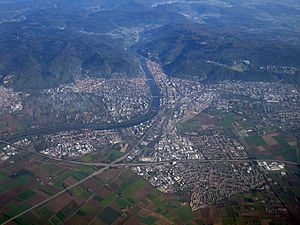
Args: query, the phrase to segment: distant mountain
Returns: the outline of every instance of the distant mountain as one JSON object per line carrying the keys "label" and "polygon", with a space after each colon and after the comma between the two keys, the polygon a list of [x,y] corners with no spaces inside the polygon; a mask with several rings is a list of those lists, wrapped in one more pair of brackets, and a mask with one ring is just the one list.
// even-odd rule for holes
{"label": "distant mountain", "polygon": [[[226,35],[226,30],[220,29],[218,30],[208,25],[192,25],[178,24],[176,25],[169,25],[145,32],[142,36],[143,43],[139,43],[136,47],[140,54],[160,62],[168,75],[179,77],[205,80],[210,81],[224,79],[255,80],[272,80],[283,79],[287,81],[300,82],[300,75],[299,70],[294,74],[285,73],[281,70],[274,74],[274,71],[266,71],[259,68],[268,65],[283,65],[289,67],[298,67],[300,64],[300,47],[299,43],[290,43],[286,41],[270,40],[262,40],[256,37],[231,32]],[[243,65],[243,61],[250,62],[247,66]]]}
{"label": "distant mountain", "polygon": [[[0,39],[0,46],[1,50],[0,57],[0,70],[2,74],[7,75],[11,74],[15,76],[13,84],[18,90],[31,89],[39,89],[56,86],[62,83],[73,81],[76,77],[80,76],[85,72],[89,72],[89,75],[105,77],[112,75],[114,73],[124,73],[132,76],[139,74],[139,69],[134,57],[127,52],[122,48],[109,41],[104,37],[101,39],[77,35],[67,35],[61,31],[45,31],[37,29],[27,33],[17,33],[9,35]],[[38,33],[38,35],[33,34]]]}
{"label": "distant mountain", "polygon": [[159,25],[163,25],[171,23],[177,23],[188,22],[188,20],[183,16],[176,13],[163,11],[159,10],[158,11],[152,10],[135,11],[119,10],[106,10],[91,14],[90,14],[87,19],[84,23],[83,30],[91,32],[96,32],[100,33],[103,32],[103,25],[105,26],[108,24],[106,31],[112,30],[121,27],[132,27],[152,25],[156,24]]}
{"label": "distant mountain", "polygon": [[[88,73],[92,76],[108,77],[115,73],[123,73],[129,76],[140,73],[136,60],[135,51],[160,62],[167,73],[172,76],[212,81],[220,79],[270,80],[282,79],[294,82],[299,80],[300,6],[298,0],[291,0],[282,2],[269,0],[264,1],[228,0],[223,1],[157,0],[11,0],[9,1],[0,1],[0,82],[4,80],[7,75],[14,75],[13,85],[17,90],[38,89],[56,86],[62,83],[72,81],[78,76]],[[276,65],[272,70],[263,70],[259,67]],[[292,67],[293,74],[284,72],[284,67]],[[251,61],[250,66],[243,62]]]}
{"label": "distant mountain", "polygon": [[133,0],[124,0],[114,1],[102,0],[98,1],[94,0],[46,0],[42,1],[28,0],[19,2],[25,9],[20,8],[15,0],[9,3],[0,3],[0,10],[5,11],[8,6],[15,15],[11,20],[0,23],[0,72],[2,79],[8,75],[14,75],[13,86],[19,90],[29,89],[33,90],[56,86],[60,84],[72,81],[77,77],[87,73],[92,76],[108,77],[116,73],[121,73],[133,76],[140,73],[135,56],[125,49],[123,45],[123,40],[112,37],[108,34],[116,29],[123,28],[145,27],[152,24],[157,25],[187,21],[185,17],[177,13],[158,10],[154,10],[150,7]]}

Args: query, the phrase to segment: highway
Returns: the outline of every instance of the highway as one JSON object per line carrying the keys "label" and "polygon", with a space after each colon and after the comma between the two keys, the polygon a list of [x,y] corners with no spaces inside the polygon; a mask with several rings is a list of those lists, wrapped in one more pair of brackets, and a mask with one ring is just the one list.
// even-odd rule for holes
{"label": "highway", "polygon": [[[124,163],[118,163],[125,159],[131,152],[132,150],[126,154],[122,157],[117,159],[111,163],[87,163],[76,161],[60,159],[55,158],[44,155],[36,152],[36,153],[45,157],[59,161],[66,162],[83,165],[94,166],[99,166],[103,167],[96,171],[85,178],[70,186],[50,197],[28,209],[17,215],[2,223],[2,225],[8,224],[10,222],[19,217],[44,204],[54,199],[62,194],[67,191],[73,188],[89,179],[102,173],[108,169],[113,168],[129,167],[144,166],[167,165],[165,164],[173,165],[177,163],[193,163],[197,164],[202,163],[210,163],[214,162],[214,163],[218,162],[222,163],[226,162],[229,163],[233,163],[258,162],[266,161],[267,162],[273,162],[284,163],[294,165],[298,165],[297,162],[288,161],[282,160],[260,159],[218,159],[208,160],[204,159],[194,160],[182,160],[154,162],[140,162],[136,163],[132,162]],[[10,145],[18,148],[25,151],[33,153],[33,152],[19,146],[16,146],[5,141],[0,141],[0,143],[10,144]],[[138,144],[132,148],[136,148],[140,142],[142,142],[145,137],[147,133],[140,139]]]}
{"label": "highway", "polygon": [[[31,151],[27,149],[11,143],[1,140],[0,139],[0,143],[2,143],[10,145],[21,150],[40,155],[40,156],[61,162],[63,162],[81,165],[88,166],[106,167],[110,168],[133,167],[140,166],[161,165],[179,163],[196,163],[229,162],[234,162],[238,163],[249,162],[261,162],[263,161],[268,162],[272,162],[283,163],[293,165],[298,165],[298,163],[293,161],[282,160],[268,159],[257,159],[253,158],[239,159],[204,159],[182,160],[175,160],[155,162],[132,162],[118,163],[120,162],[126,159],[126,158],[131,152],[130,150],[128,153],[111,163],[95,162],[88,163],[79,161],[65,159],[61,159],[42,154],[37,152]],[[143,140],[146,136],[147,132],[140,140],[133,148],[137,148],[137,147]],[[148,133],[150,130],[149,128]]]}
{"label": "highway", "polygon": [[117,159],[111,163],[87,163],[70,160],[60,159],[49,156],[36,152],[31,151],[25,148],[15,145],[3,140],[0,140],[0,143],[7,144],[8,144],[21,150],[28,152],[37,154],[50,159],[62,162],[66,162],[76,164],[92,166],[99,166],[103,167],[96,171],[85,178],[72,185],[57,193],[50,197],[35,205],[24,211],[4,222],[2,225],[10,223],[10,222],[19,217],[44,204],[54,199],[69,190],[84,182],[89,179],[102,173],[108,169],[114,167],[114,168],[118,167],[119,168],[121,164],[123,168],[126,164],[127,163],[119,164],[118,163],[124,160],[144,139],[152,129],[154,127],[153,126],[148,129],[148,130],[141,138],[137,144],[135,146],[131,146],[131,149],[123,156]]}
{"label": "highway", "polygon": [[196,164],[203,163],[225,163],[223,162],[230,163],[261,162],[263,161],[268,162],[272,162],[283,163],[293,165],[298,165],[297,162],[287,161],[283,160],[261,159],[255,159],[251,158],[245,159],[213,159],[209,160],[205,159],[191,160],[176,160],[156,162],[123,162],[126,158],[133,150],[137,148],[140,143],[141,143],[151,130],[153,126],[148,129],[148,130],[142,137],[139,141],[135,146],[131,146],[131,149],[122,157],[117,159],[111,163],[107,163],[99,162],[88,163],[77,161],[64,159],[60,159],[42,154],[35,151],[30,151],[30,150],[3,140],[0,140],[0,143],[7,144],[24,151],[40,155],[40,156],[48,158],[52,160],[55,160],[59,162],[63,162],[81,165],[90,166],[94,166],[101,167],[100,169],[91,174],[85,178],[70,186],[48,198],[30,208],[2,223],[2,225],[7,224],[17,218],[52,200],[61,195],[65,192],[73,188],[89,179],[102,173],[108,169],[113,168],[131,167],[142,166],[150,166],[169,165],[173,165],[177,163],[192,163]]}
{"label": "highway", "polygon": [[7,224],[17,218],[23,215],[40,206],[61,195],[62,194],[67,191],[82,183],[91,178],[103,172],[109,168],[110,167],[106,166],[88,176],[87,177],[72,185],[59,192],[52,196],[37,204],[30,208],[15,216],[11,218],[3,223],[2,224],[2,225]]}
{"label": "highway", "polygon": [[[87,163],[69,160],[57,159],[58,158],[49,157],[48,158],[54,159],[60,161],[66,162],[83,165],[94,166],[101,166],[101,168],[85,178],[70,186],[50,197],[28,209],[17,215],[2,223],[2,225],[7,224],[13,220],[48,202],[59,196],[65,192],[73,188],[89,179],[102,173],[108,169],[113,168],[129,167],[144,166],[153,166],[169,164],[170,165],[178,163],[193,163],[197,164],[202,163],[210,163],[214,162],[214,163],[218,162],[223,163],[225,162],[230,163],[241,163],[250,162],[248,163],[255,162],[263,162],[261,161],[271,162],[284,163],[294,165],[298,165],[297,162],[288,161],[282,160],[260,159],[219,159],[207,160],[203,159],[195,160],[178,160],[172,161],[150,162],[144,162],[134,163],[130,162],[126,163],[118,163],[125,159],[129,155],[131,151],[130,150],[127,154],[111,163]],[[4,141],[0,141],[0,142],[14,146],[13,144],[8,143]],[[139,144],[143,140],[146,134],[140,139]],[[30,151],[23,148],[15,146],[23,150]],[[37,153],[46,157],[45,155]]]}
{"label": "highway", "polygon": [[[133,150],[138,148],[139,145],[153,128],[153,126],[149,128],[136,145],[130,147],[125,155],[110,163],[98,162],[93,162],[89,163],[65,159],[61,159],[42,154],[38,152],[10,143],[13,140],[35,135],[46,134],[66,130],[89,128],[101,130],[102,129],[112,129],[129,127],[137,125],[154,117],[158,113],[160,106],[160,98],[158,88],[150,72],[145,68],[145,64],[142,64],[151,90],[152,98],[152,103],[150,109],[147,114],[133,121],[127,121],[126,123],[114,124],[104,126],[96,124],[80,124],[64,125],[57,127],[53,127],[33,130],[28,132],[20,133],[10,137],[5,140],[0,140],[0,143],[12,146],[20,150],[41,156],[55,161],[80,165],[97,167],[101,167],[90,175],[81,180],[31,207],[2,223],[2,225],[7,224],[19,217],[43,205],[61,195],[71,189],[93,177],[98,175],[111,168],[127,168],[139,166],[148,166],[171,165],[182,163],[198,164],[203,163],[250,163],[254,162],[258,163],[263,161],[268,162],[272,162],[283,163],[293,165],[298,165],[297,162],[281,160],[263,159],[256,159],[250,157],[246,159],[208,159],[186,160],[174,160],[155,162],[126,162],[125,160],[129,154],[130,155]],[[232,130],[236,136],[240,137],[240,135],[236,129]],[[241,139],[240,141],[247,146],[247,144]]]}
{"label": "highway", "polygon": [[[54,160],[60,162],[64,162],[69,163],[86,166],[91,166],[106,167],[113,168],[128,167],[158,165],[162,165],[174,163],[199,163],[222,162],[241,162],[239,163],[246,162],[272,162],[283,163],[293,165],[298,165],[298,163],[293,161],[282,160],[268,159],[257,159],[253,158],[241,159],[202,159],[180,160],[163,161],[157,162],[133,162],[119,163],[126,159],[126,158],[131,152],[130,150],[128,153],[111,163],[95,162],[89,163],[72,160],[65,159],[61,159],[57,158],[34,151],[31,151],[27,149],[17,145],[10,143],[6,141],[0,140],[0,143],[6,144],[14,147],[21,150],[42,156],[43,157]],[[146,136],[149,131],[150,133],[151,127],[134,147],[133,145],[132,148],[137,148],[138,145],[143,141]]]}

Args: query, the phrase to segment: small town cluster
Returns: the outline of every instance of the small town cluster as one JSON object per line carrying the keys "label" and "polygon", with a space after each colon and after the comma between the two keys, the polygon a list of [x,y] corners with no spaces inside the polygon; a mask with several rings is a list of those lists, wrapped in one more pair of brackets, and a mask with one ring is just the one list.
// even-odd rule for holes
{"label": "small town cluster", "polygon": [[[122,158],[124,165],[131,167],[134,172],[143,177],[162,192],[167,193],[183,192],[189,194],[192,209],[197,210],[234,194],[257,188],[267,188],[266,172],[279,172],[283,177],[287,175],[284,162],[268,160],[256,160],[248,151],[250,147],[257,150],[259,154],[263,154],[265,149],[277,148],[283,141],[277,132],[300,128],[300,90],[293,85],[276,82],[257,82],[221,81],[211,84],[198,81],[167,77],[158,63],[147,61],[146,65],[153,77],[160,90],[160,109],[155,116],[136,125],[124,127],[113,130],[93,130],[85,129],[55,133],[39,137],[34,140],[25,139],[12,145],[6,145],[1,154],[1,160],[8,160],[19,151],[16,146],[28,147],[33,146],[36,151],[49,157],[64,160],[80,160],[82,156],[112,148],[116,143],[127,143],[126,147],[128,151],[116,148],[112,158],[123,156]],[[88,78],[79,79],[74,83],[51,89],[41,91],[32,103],[42,101],[44,110],[51,109],[51,113],[58,116],[63,114],[67,118],[73,117],[86,123],[98,123],[115,124],[135,119],[142,115],[146,115],[150,108],[152,99],[146,79],[141,77],[128,78],[118,76],[110,79],[98,78]],[[19,95],[11,90],[1,87],[0,93],[3,97],[0,101],[3,109],[11,110],[22,109]],[[292,138],[288,142],[291,149],[297,144]],[[105,157],[100,163],[108,164],[113,160],[107,161]],[[96,162],[90,157],[91,165]],[[276,130],[270,133],[274,126]],[[31,95],[26,98],[35,98]],[[63,111],[72,109],[72,112]]]}
{"label": "small town cluster", "polygon": [[121,142],[121,138],[119,136],[117,132],[111,130],[95,131],[87,130],[83,130],[80,132],[72,131],[66,132],[62,132],[45,136],[50,146],[40,151],[40,153],[53,157],[58,158],[75,158],[92,152],[97,151],[97,149],[105,148]]}
{"label": "small town cluster", "polygon": [[14,89],[3,87],[5,86],[0,86],[0,115],[5,112],[11,113],[14,112],[22,110],[23,106],[22,105],[20,94],[12,90]]}

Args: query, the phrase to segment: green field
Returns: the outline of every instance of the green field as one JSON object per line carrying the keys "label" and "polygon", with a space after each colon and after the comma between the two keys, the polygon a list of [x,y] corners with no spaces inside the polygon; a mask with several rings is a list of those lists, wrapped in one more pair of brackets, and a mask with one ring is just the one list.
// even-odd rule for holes
{"label": "green field", "polygon": [[77,171],[84,175],[87,175],[92,173],[96,170],[92,167],[91,166],[77,165],[76,165],[76,169],[75,167],[76,171]]}
{"label": "green field", "polygon": [[67,170],[69,171],[64,171],[60,174],[58,176],[53,182],[54,186],[60,189],[64,188],[64,182],[68,177],[72,177],[79,181],[83,179],[87,176],[89,175],[89,173],[80,171],[72,170]]}
{"label": "green field", "polygon": [[292,161],[297,161],[297,154],[296,149],[289,145],[285,138],[281,136],[274,136],[273,138],[280,144],[282,148],[281,149],[277,154],[283,157],[287,160]]}
{"label": "green field", "polygon": [[10,219],[6,216],[2,215],[0,215],[0,223],[2,224],[3,223],[8,219]]}
{"label": "green field", "polygon": [[182,206],[180,207],[173,212],[172,211],[172,215],[175,215],[182,221],[186,224],[192,221],[193,219],[193,214],[190,206]]}
{"label": "green field", "polygon": [[57,212],[55,215],[60,219],[58,220],[63,220],[66,216],[65,215],[62,211]]}
{"label": "green field", "polygon": [[25,203],[19,203],[15,204],[11,203],[13,204],[8,205],[9,212],[6,214],[11,217],[12,217],[24,211],[29,208],[30,208],[30,205],[29,205]]}
{"label": "green field", "polygon": [[53,225],[57,225],[61,223],[60,219],[55,215],[51,218],[51,222]]}
{"label": "green field", "polygon": [[8,177],[7,173],[3,171],[0,171],[0,180],[2,180]]}
{"label": "green field", "polygon": [[78,197],[82,197],[87,198],[88,196],[88,194],[80,185],[76,185],[78,186],[72,188],[71,190],[70,188],[70,191],[72,194],[73,195],[78,198]]}
{"label": "green field", "polygon": [[7,127],[7,123],[0,121],[0,129],[3,129]]}
{"label": "green field", "polygon": [[22,192],[18,197],[23,200],[26,200],[32,197],[36,194],[34,191],[30,190],[25,190],[27,191]]}
{"label": "green field", "polygon": [[131,205],[131,203],[125,199],[123,198],[117,197],[115,201],[118,202],[116,203],[122,207],[126,207],[130,205]]}
{"label": "green field", "polygon": [[93,161],[93,159],[91,155],[89,154],[85,154],[87,155],[83,155],[80,159],[81,159],[81,161],[85,162],[89,162]]}
{"label": "green field", "polygon": [[97,215],[97,208],[87,204],[86,204],[77,212],[78,216],[79,214],[83,214],[80,216],[85,215]]}
{"label": "green field", "polygon": [[117,211],[110,207],[106,207],[98,216],[98,218],[102,220],[104,222],[109,225],[113,223],[120,215]]}
{"label": "green field", "polygon": [[169,212],[172,211],[180,206],[180,200],[178,199],[171,199],[162,201],[160,198],[161,194],[158,190],[153,190],[152,192],[147,194],[147,196],[148,200],[152,203],[156,211],[161,214],[166,216],[170,216]]}
{"label": "green field", "polygon": [[133,182],[129,185],[122,191],[125,196],[130,197],[134,195],[134,193],[135,193],[140,189],[146,184],[146,182],[143,178],[139,178]]}
{"label": "green field", "polygon": [[109,156],[108,155],[108,159],[112,162],[121,157],[124,155],[121,151],[120,153],[120,150],[112,150]]}
{"label": "green field", "polygon": [[69,215],[71,213],[76,209],[79,207],[78,203],[76,203],[73,199],[69,204],[64,207],[60,212],[61,212],[65,215]]}
{"label": "green field", "polygon": [[149,216],[145,218],[141,218],[141,220],[144,224],[151,225],[155,224],[155,223],[157,220],[155,217]]}
{"label": "green field", "polygon": [[226,129],[232,127],[233,122],[234,124],[235,118],[233,114],[226,114],[221,120],[221,126]]}
{"label": "green field", "polygon": [[38,208],[33,211],[42,217],[46,218],[50,218],[54,213],[47,205],[46,206],[39,208]]}
{"label": "green field", "polygon": [[7,180],[8,181],[2,184],[2,188],[6,189],[7,190],[14,188],[20,185],[26,185],[32,178],[32,176],[27,174],[26,175],[20,176],[16,178]]}
{"label": "green field", "polygon": [[35,216],[31,213],[26,213],[26,214],[21,216],[14,220],[16,223],[16,224],[27,225],[32,225],[32,217],[33,217]]}
{"label": "green field", "polygon": [[109,205],[117,196],[114,192],[111,192],[110,194],[100,201],[100,205],[103,207],[105,207]]}
{"label": "green field", "polygon": [[[255,134],[245,138],[246,141],[250,146],[251,147],[249,151],[250,152],[257,158],[264,159],[278,159],[282,158],[288,161],[297,161],[297,155],[296,148],[290,146],[285,137],[279,135],[275,136],[273,136],[274,140],[278,143],[273,146],[269,146],[262,137],[257,134]],[[263,146],[265,150],[264,152],[256,148],[261,146]]]}
{"label": "green field", "polygon": [[17,130],[20,132],[26,130],[29,126],[27,121],[18,121],[19,123],[17,125]]}
{"label": "green field", "polygon": [[255,134],[256,135],[252,135],[245,138],[246,141],[250,144],[255,144],[256,146],[260,146],[267,145],[267,144],[259,135]]}
{"label": "green field", "polygon": [[57,190],[55,187],[51,186],[44,186],[38,189],[45,193],[49,195],[50,196],[55,194]]}
{"label": "green field", "polygon": [[197,116],[194,117],[184,122],[177,125],[177,129],[182,132],[192,131],[196,130],[200,127],[200,123]]}
{"label": "green field", "polygon": [[288,144],[288,143],[284,137],[280,136],[274,136],[273,138],[285,149],[289,151],[295,151],[295,148],[294,148]]}
{"label": "green field", "polygon": [[224,217],[222,218],[223,222],[223,225],[229,225],[236,224],[235,219],[230,217]]}

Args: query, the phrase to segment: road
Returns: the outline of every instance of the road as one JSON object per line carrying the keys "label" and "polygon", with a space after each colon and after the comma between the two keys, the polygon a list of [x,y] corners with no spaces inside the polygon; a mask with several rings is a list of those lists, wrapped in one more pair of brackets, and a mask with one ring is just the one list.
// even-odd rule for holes
{"label": "road", "polygon": [[[101,168],[83,179],[59,192],[37,204],[17,215],[2,223],[2,225],[7,224],[17,218],[23,215],[52,200],[89,179],[102,173],[108,169],[113,168],[144,166],[173,165],[177,163],[192,163],[196,164],[203,163],[225,163],[223,162],[229,163],[262,162],[260,161],[273,162],[284,163],[286,164],[297,165],[297,162],[288,161],[282,160],[260,159],[246,158],[248,159],[214,159],[210,160],[206,159],[190,160],[176,160],[156,162],[124,162],[128,155],[130,155],[133,150],[137,149],[139,145],[149,133],[153,127],[152,125],[148,130],[142,137],[136,145],[131,146],[127,153],[123,156],[117,159],[111,163],[106,163],[100,162],[88,163],[71,160],[64,159],[60,159],[39,153],[13,144],[6,140],[0,140],[0,143],[8,144],[21,150],[37,154],[44,157],[61,162],[71,163],[76,164],[88,166],[96,166]],[[151,90],[153,99],[153,103],[155,100],[155,105],[149,111],[150,118],[153,118],[154,115],[156,115],[159,109],[159,95],[157,95],[157,86],[155,90]],[[155,84],[154,80],[150,77],[149,73],[147,77],[149,82],[153,82],[151,84],[149,83],[150,86]],[[236,128],[233,131],[238,138],[240,135]],[[240,141],[247,147],[246,143],[241,139]],[[47,132],[53,132],[53,130],[47,130]]]}
{"label": "road", "polygon": [[[144,139],[153,128],[153,126],[151,126],[148,130],[141,138],[137,143],[137,144],[133,146],[132,145],[130,150],[123,156],[117,159],[111,163],[87,163],[69,160],[61,159],[59,159],[36,152],[35,153],[54,160],[65,162],[73,163],[76,164],[94,166],[101,166],[102,168],[96,171],[90,175],[74,184],[68,187],[52,196],[37,204],[17,215],[2,223],[2,225],[7,224],[17,218],[44,204],[54,199],[69,190],[84,182],[89,179],[102,173],[106,170],[113,167],[119,167],[118,163],[124,160],[132,151],[138,147],[138,146]],[[33,153],[35,152],[33,152],[27,149],[10,143],[6,141],[0,140],[0,143],[8,144],[12,146],[28,152]],[[122,163],[124,164],[119,164],[123,166],[121,167],[127,166],[126,163]]]}
{"label": "road", "polygon": [[[37,152],[31,151],[27,149],[17,145],[1,140],[0,139],[0,143],[2,143],[10,145],[21,150],[23,150],[28,152],[37,154],[46,158],[47,158],[61,162],[63,162],[81,165],[87,166],[110,167],[110,168],[131,167],[139,166],[156,165],[160,165],[174,163],[197,163],[220,162],[261,162],[263,161],[268,162],[272,162],[283,163],[293,165],[298,165],[298,163],[293,161],[282,160],[268,159],[256,159],[252,158],[242,159],[205,159],[183,160],[175,160],[155,162],[137,162],[131,163],[133,162],[119,163],[119,162],[123,161],[132,151],[132,150],[128,152],[128,153],[111,163],[95,162],[89,163],[71,160],[65,159],[61,159],[42,154]],[[132,148],[137,148],[138,146],[144,139],[150,131],[152,127],[151,127],[144,135],[139,141],[136,145],[132,146]]]}
{"label": "road", "polygon": [[[67,191],[73,188],[89,179],[102,173],[106,170],[110,168],[120,162],[124,160],[139,143],[142,142],[145,137],[146,133],[145,134],[140,140],[137,144],[137,145],[133,147],[133,149],[126,154],[124,156],[117,159],[111,163],[83,163],[75,161],[58,159],[53,158],[48,156],[48,158],[54,159],[60,161],[67,162],[84,165],[97,166],[103,166],[102,168],[96,171],[90,175],[74,184],[68,187],[52,196],[37,204],[17,215],[2,223],[2,225],[7,224],[17,218],[44,204],[54,199],[62,194]],[[32,152],[28,150],[19,146],[16,146],[17,147],[20,149],[25,150],[30,152]],[[0,141],[0,142],[12,145],[14,147],[15,145],[8,143],[5,141]],[[37,153],[38,154],[42,155],[43,154]],[[151,129],[150,127],[149,130]]]}
{"label": "road", "polygon": [[76,183],[68,187],[52,196],[37,204],[30,208],[15,216],[11,218],[3,223],[2,224],[2,225],[7,224],[17,218],[23,215],[40,206],[61,195],[62,194],[67,191],[82,183],[91,178],[103,172],[109,168],[107,165],[106,167],[104,167],[90,175]]}
{"label": "road", "polygon": [[242,163],[247,162],[262,162],[260,161],[273,162],[284,163],[288,164],[297,165],[297,162],[286,161],[282,160],[260,159],[261,160],[251,159],[220,159],[206,160],[202,159],[198,160],[185,160],[169,161],[155,162],[133,163],[118,163],[125,159],[130,152],[127,153],[127,154],[111,163],[84,163],[73,161],[67,161],[70,162],[84,165],[97,166],[102,166],[104,167],[96,171],[90,175],[74,184],[68,187],[63,190],[39,203],[17,215],[11,218],[2,224],[3,225],[7,224],[17,218],[44,204],[54,199],[62,194],[67,191],[73,188],[89,179],[102,173],[106,170],[112,168],[128,167],[145,166],[151,166],[168,164],[181,163],[198,163],[221,162],[233,162],[231,163],[238,162]]}
{"label": "road", "polygon": [[[113,168],[129,167],[144,166],[150,166],[180,163],[206,163],[215,162],[213,163],[220,162],[236,163],[253,162],[262,162],[260,161],[273,162],[284,163],[293,165],[297,165],[297,162],[294,162],[282,160],[260,159],[216,159],[208,160],[204,159],[194,160],[176,160],[172,161],[150,162],[141,162],[135,163],[131,162],[125,163],[118,163],[123,161],[143,140],[147,135],[150,131],[152,126],[144,135],[135,146],[133,146],[131,150],[126,154],[122,157],[117,159],[111,163],[87,163],[69,160],[59,159],[48,156],[38,153],[36,153],[45,157],[59,161],[66,162],[83,165],[92,166],[101,166],[102,168],[96,171],[90,175],[74,184],[70,186],[50,197],[17,215],[11,218],[2,224],[3,225],[7,224],[17,218],[44,204],[54,199],[62,194],[67,191],[73,188],[89,179],[102,173],[108,169]],[[18,148],[22,150],[28,151],[32,153],[33,152],[26,149],[4,141],[0,141],[1,142]]]}
{"label": "road", "polygon": [[133,163],[118,163],[125,159],[130,152],[127,154],[111,163],[84,163],[73,161],[67,161],[70,162],[84,165],[97,166],[104,166],[104,167],[96,171],[90,175],[74,184],[68,187],[54,195],[30,208],[15,216],[11,218],[2,224],[3,225],[7,224],[13,220],[21,216],[42,205],[54,199],[62,194],[67,191],[73,188],[89,179],[102,173],[106,170],[112,168],[128,167],[143,166],[151,166],[168,164],[181,163],[198,163],[221,162],[233,162],[231,163],[238,162],[242,163],[247,162],[262,162],[260,161],[273,162],[284,163],[288,164],[297,165],[297,162],[286,161],[282,160],[260,159],[261,160],[253,159],[220,159],[206,160],[202,159],[198,160],[185,160],[169,161],[155,162]]}

